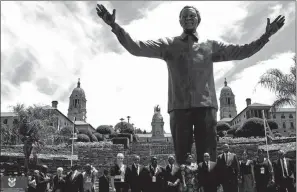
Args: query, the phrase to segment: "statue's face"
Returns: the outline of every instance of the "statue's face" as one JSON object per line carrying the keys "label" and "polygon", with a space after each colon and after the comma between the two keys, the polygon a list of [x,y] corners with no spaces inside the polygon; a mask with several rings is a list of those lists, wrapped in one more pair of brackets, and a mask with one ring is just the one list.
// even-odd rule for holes
{"label": "statue's face", "polygon": [[187,9],[183,9],[183,10],[180,17],[180,23],[184,30],[185,31],[195,31],[198,26],[198,20],[199,22],[198,16],[195,10],[196,9],[190,8],[185,8]]}

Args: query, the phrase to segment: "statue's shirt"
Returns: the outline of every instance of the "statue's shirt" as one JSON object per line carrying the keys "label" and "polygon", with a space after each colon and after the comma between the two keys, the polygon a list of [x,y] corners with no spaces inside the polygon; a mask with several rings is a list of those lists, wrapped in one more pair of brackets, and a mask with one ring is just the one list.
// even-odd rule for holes
{"label": "statue's shirt", "polygon": [[183,33],[181,36],[163,38],[156,40],[140,41],[132,39],[128,33],[123,28],[116,24],[115,24],[112,30],[124,48],[133,55],[152,58],[158,58],[166,61],[169,75],[168,89],[168,112],[169,112],[175,109],[186,109],[200,107],[212,107],[218,109],[213,72],[213,62],[218,62],[236,60],[241,60],[251,56],[257,52],[269,41],[266,34],[262,35],[259,39],[249,44],[239,45],[225,44],[210,40],[203,42],[199,42],[196,35],[187,35]]}

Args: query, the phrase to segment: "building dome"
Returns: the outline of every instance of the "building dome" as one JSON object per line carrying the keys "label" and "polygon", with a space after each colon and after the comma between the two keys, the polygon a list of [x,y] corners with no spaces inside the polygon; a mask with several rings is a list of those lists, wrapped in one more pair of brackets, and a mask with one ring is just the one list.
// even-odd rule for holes
{"label": "building dome", "polygon": [[233,94],[232,90],[227,84],[226,78],[225,77],[224,85],[225,85],[221,90],[221,95],[224,95],[230,93],[232,96]]}
{"label": "building dome", "polygon": [[77,87],[72,91],[71,97],[81,97],[85,98],[85,94],[84,90],[80,87],[80,79],[78,79]]}

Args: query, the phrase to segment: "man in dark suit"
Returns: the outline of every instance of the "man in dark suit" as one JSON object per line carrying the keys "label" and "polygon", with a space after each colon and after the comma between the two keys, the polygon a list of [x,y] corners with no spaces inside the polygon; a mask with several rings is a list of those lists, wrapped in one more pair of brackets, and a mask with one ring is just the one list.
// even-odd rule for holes
{"label": "man in dark suit", "polygon": [[165,177],[164,175],[165,182],[166,192],[178,192],[178,187],[179,189],[178,183],[176,182],[179,178],[177,176],[178,167],[179,166],[175,165],[175,160],[174,156],[170,155],[168,158],[168,164],[165,169]]}
{"label": "man in dark suit", "polygon": [[219,178],[220,184],[222,184],[224,192],[238,192],[238,181],[240,177],[239,164],[236,154],[230,152],[229,149],[229,145],[224,143],[223,148],[223,153],[218,156],[217,164],[219,171]]}
{"label": "man in dark suit", "polygon": [[48,188],[48,186],[50,182],[50,178],[46,175],[47,173],[48,167],[46,165],[42,165],[40,169],[40,171],[36,178],[36,191],[41,192],[46,192]]}
{"label": "man in dark suit", "polygon": [[217,187],[219,184],[217,176],[218,173],[217,164],[216,162],[210,161],[210,157],[209,153],[204,153],[204,161],[198,164],[198,180],[200,187],[202,187],[204,192],[217,192]]}
{"label": "man in dark suit", "polygon": [[78,168],[78,166],[77,165],[73,165],[70,172],[66,177],[66,191],[69,192],[83,192],[83,177],[82,173],[77,170]]}
{"label": "man in dark suit", "polygon": [[137,155],[135,155],[133,164],[127,168],[126,174],[126,178],[125,176],[127,183],[128,183],[131,190],[131,192],[141,192],[141,187],[140,172],[141,172],[143,167],[139,164],[140,162],[140,157]]}
{"label": "man in dark suit", "polygon": [[103,174],[99,179],[99,192],[109,192],[109,183],[108,170],[104,169]]}
{"label": "man in dark suit", "polygon": [[294,187],[295,180],[295,176],[296,174],[295,169],[293,163],[291,159],[285,158],[285,154],[283,150],[279,150],[278,154],[278,158],[277,160],[273,162],[273,166],[275,178],[275,182],[278,187],[279,191],[280,192],[286,192],[287,189],[289,191],[287,192],[291,192],[295,191],[295,185]]}
{"label": "man in dark suit", "polygon": [[150,165],[143,168],[140,174],[141,186],[141,188],[142,192],[163,192],[164,188],[164,168],[158,165],[156,156],[153,156],[151,159],[151,163]]}
{"label": "man in dark suit", "polygon": [[63,169],[64,168],[61,167],[57,168],[57,175],[54,176],[53,181],[53,190],[51,191],[56,192],[66,192],[65,189],[65,179],[63,173]]}

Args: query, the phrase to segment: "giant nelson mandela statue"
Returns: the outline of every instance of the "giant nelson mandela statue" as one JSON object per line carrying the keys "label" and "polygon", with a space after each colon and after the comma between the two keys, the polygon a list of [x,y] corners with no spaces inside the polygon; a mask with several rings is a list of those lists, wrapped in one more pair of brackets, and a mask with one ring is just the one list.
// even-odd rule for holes
{"label": "giant nelson mandela statue", "polygon": [[225,44],[211,40],[200,42],[199,37],[196,30],[202,20],[199,12],[195,7],[189,6],[185,6],[181,11],[179,17],[180,24],[183,29],[183,33],[179,36],[173,37],[163,38],[156,40],[141,41],[134,39],[120,26],[115,22],[116,10],[114,9],[111,15],[103,5],[98,4],[96,8],[98,16],[110,27],[123,47],[134,56],[154,58],[158,58],[166,61],[169,73],[168,92],[168,112],[170,115],[170,125],[174,146],[177,163],[181,164],[185,163],[186,154],[191,151],[193,140],[194,135],[198,162],[203,161],[203,154],[207,151],[210,155],[212,161],[216,161],[216,150],[217,146],[216,135],[217,111],[218,107],[215,89],[213,70],[213,62],[219,62],[235,60],[241,60],[250,57],[259,51],[268,42],[270,37],[278,31],[284,24],[285,18],[280,15],[272,22],[268,19],[266,29],[260,38],[248,44],[242,45]]}

